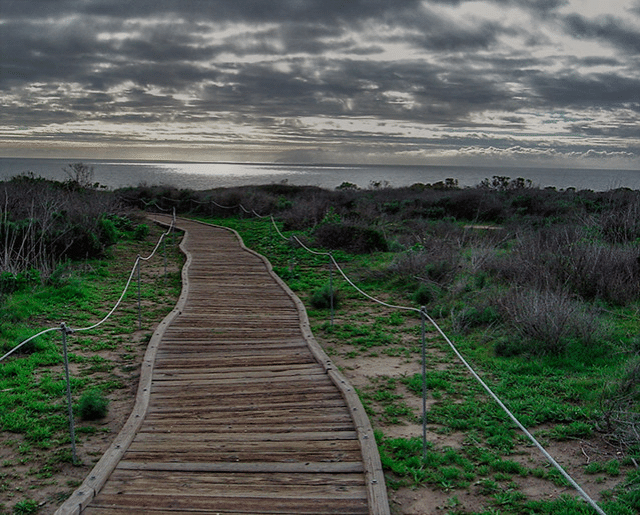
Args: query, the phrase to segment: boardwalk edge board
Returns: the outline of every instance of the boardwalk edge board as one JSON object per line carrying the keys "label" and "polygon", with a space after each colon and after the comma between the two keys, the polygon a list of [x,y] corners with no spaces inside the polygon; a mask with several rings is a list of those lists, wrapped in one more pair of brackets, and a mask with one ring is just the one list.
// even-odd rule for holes
{"label": "boardwalk edge board", "polygon": [[[222,229],[232,233],[238,241],[241,249],[257,257],[263,262],[268,273],[294,303],[299,314],[299,325],[307,346],[318,363],[322,366],[345,400],[355,426],[363,460],[369,510],[371,515],[389,515],[390,511],[383,471],[375,438],[369,419],[359,398],[354,389],[335,366],[313,336],[304,304],[274,271],[272,265],[266,257],[246,247],[238,232],[226,227],[193,220],[187,221]],[[186,247],[189,232],[185,232],[180,248],[187,258],[182,270],[182,291],[176,306],[157,327],[150,341],[144,358],[135,406],[129,418],[112,444],[95,466],[83,483],[55,513],[55,515],[80,515],[86,507],[100,491],[130,445],[148,410],[153,368],[159,344],[170,322],[180,314],[186,302],[189,286],[187,273],[193,258]],[[156,217],[150,218],[155,222],[165,226],[170,226]]]}

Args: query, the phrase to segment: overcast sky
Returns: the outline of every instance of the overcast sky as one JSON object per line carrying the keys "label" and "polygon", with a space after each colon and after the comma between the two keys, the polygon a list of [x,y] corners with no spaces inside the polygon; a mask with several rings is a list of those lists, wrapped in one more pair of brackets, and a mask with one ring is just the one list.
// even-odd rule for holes
{"label": "overcast sky", "polygon": [[125,0],[1,0],[0,156],[315,162],[521,165],[640,168],[640,0]]}

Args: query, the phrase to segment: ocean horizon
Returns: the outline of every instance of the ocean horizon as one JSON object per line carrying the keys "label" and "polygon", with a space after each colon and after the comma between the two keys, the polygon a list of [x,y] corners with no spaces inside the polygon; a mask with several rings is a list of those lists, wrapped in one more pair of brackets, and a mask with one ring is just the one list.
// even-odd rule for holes
{"label": "ocean horizon", "polygon": [[619,169],[564,168],[432,165],[368,165],[203,162],[184,162],[117,160],[93,160],[26,158],[0,158],[0,180],[6,180],[26,173],[52,180],[65,180],[69,178],[64,169],[67,165],[80,161],[94,169],[94,181],[110,189],[147,185],[152,186],[171,186],[183,189],[202,190],[226,187],[283,183],[298,185],[316,186],[327,189],[334,189],[344,182],[354,183],[361,188],[367,188],[377,184],[381,186],[402,187],[417,183],[432,184],[450,179],[457,180],[460,187],[476,187],[482,180],[496,176],[528,179],[537,187],[571,188],[604,191],[619,188],[640,189],[640,170]]}

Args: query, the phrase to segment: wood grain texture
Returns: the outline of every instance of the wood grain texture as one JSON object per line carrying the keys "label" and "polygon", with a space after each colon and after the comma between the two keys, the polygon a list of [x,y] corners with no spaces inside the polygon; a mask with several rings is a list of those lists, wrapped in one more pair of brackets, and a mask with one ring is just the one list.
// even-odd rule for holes
{"label": "wood grain texture", "polygon": [[183,274],[183,292],[177,306],[153,335],[144,363],[136,407],[124,430],[78,491],[58,510],[57,514],[184,513],[293,514],[359,514],[388,515],[389,509],[380,462],[371,427],[357,396],[313,338],[302,303],[273,273],[267,259],[245,248],[238,235],[230,230],[180,219],[177,226],[188,235],[180,246],[188,257]]}

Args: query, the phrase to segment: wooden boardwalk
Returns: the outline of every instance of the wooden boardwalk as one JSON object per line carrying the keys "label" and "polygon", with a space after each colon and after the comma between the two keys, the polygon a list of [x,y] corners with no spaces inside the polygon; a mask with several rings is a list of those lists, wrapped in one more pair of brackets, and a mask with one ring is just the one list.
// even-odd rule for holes
{"label": "wooden boardwalk", "polygon": [[183,293],[175,310],[161,323],[152,338],[144,361],[136,407],[117,439],[85,481],[56,514],[114,515],[146,513],[158,515],[182,513],[243,514],[389,514],[389,507],[380,462],[371,427],[356,394],[313,339],[302,304],[272,272],[266,259],[246,249],[233,231],[180,219],[177,226],[187,232],[182,245],[188,259],[183,272]]}

